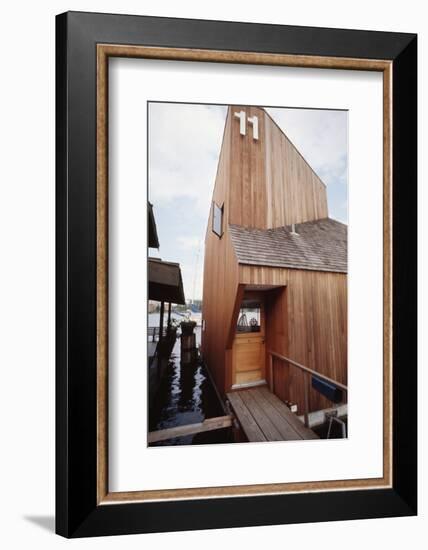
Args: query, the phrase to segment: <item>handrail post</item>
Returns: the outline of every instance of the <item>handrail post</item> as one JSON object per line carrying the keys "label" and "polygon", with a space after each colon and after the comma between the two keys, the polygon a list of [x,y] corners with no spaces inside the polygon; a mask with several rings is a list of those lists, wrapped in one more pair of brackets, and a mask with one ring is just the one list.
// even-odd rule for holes
{"label": "handrail post", "polygon": [[271,353],[269,353],[269,366],[270,384],[270,389],[273,394],[274,392],[274,387],[273,368],[273,358]]}
{"label": "handrail post", "polygon": [[330,383],[334,385],[338,388],[347,393],[348,391],[347,386],[320,373],[301,364],[273,351],[268,350],[270,375],[270,388],[273,394],[274,383],[273,370],[273,359],[276,358],[290,365],[299,369],[303,373],[304,379],[304,425],[309,428],[309,404],[310,378],[313,376]]}
{"label": "handrail post", "polygon": [[304,381],[304,396],[305,404],[304,419],[304,423],[307,428],[309,428],[309,395],[308,397],[309,390],[308,385],[309,377],[306,372],[304,375],[305,380]]}

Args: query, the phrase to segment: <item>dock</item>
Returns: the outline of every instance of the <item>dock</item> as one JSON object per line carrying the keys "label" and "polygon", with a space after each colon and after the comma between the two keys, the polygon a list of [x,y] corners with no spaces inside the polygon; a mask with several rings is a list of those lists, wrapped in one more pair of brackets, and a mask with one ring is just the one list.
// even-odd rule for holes
{"label": "dock", "polygon": [[318,435],[302,423],[294,413],[275,395],[265,386],[260,386],[227,393],[227,397],[236,418],[249,442],[282,441],[319,439]]}

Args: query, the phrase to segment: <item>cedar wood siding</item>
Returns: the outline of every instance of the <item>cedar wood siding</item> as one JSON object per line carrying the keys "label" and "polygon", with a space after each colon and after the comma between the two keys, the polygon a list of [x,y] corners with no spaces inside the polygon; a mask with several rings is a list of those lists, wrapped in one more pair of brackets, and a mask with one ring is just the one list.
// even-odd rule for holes
{"label": "cedar wood siding", "polygon": [[226,356],[230,355],[226,351],[233,310],[237,296],[238,284],[238,264],[228,231],[229,205],[229,191],[231,163],[230,152],[231,130],[231,121],[228,113],[225,127],[212,200],[220,207],[224,204],[223,223],[223,234],[220,239],[212,230],[212,207],[210,210],[206,233],[205,246],[202,317],[206,326],[202,333],[202,355],[214,379],[219,391],[224,395],[226,387]]}
{"label": "cedar wood siding", "polygon": [[[266,348],[286,356],[339,382],[347,385],[347,275],[343,273],[336,273],[280,268],[240,265],[240,282],[246,284],[261,284],[284,285],[285,287],[267,292],[266,325]],[[299,369],[285,365],[282,361],[274,358],[274,372],[275,392],[280,398],[297,402],[300,411],[304,410],[304,396],[303,375]],[[309,396],[309,411],[319,410],[331,406],[330,402],[311,389]]]}
{"label": "cedar wood siding", "polygon": [[[210,212],[206,233],[203,293],[203,317],[206,329],[202,332],[202,355],[222,395],[231,388],[231,346],[241,298],[245,284],[285,285],[281,288],[266,292],[266,348],[285,355],[338,381],[346,384],[347,362],[347,274],[238,264],[228,229],[228,223],[266,229],[328,217],[326,187],[289,140],[264,110],[253,107],[233,106],[228,111],[212,200],[220,206],[224,204],[223,235],[220,240],[212,231],[212,208]],[[295,367],[285,367],[275,359],[275,393],[284,399],[289,399],[298,403],[299,411],[304,410],[302,375]],[[239,121],[233,118],[233,112],[245,110],[248,117],[255,115],[259,117],[259,141],[253,140],[251,126],[247,124],[247,136],[240,136]],[[331,404],[312,389],[310,395],[310,411],[326,407]]]}
{"label": "cedar wood siding", "polygon": [[[230,173],[230,212],[229,223],[238,225],[268,229],[328,217],[327,196],[325,185],[316,174],[290,141],[271,118],[262,108],[237,106],[229,109],[228,120],[232,120],[231,130],[232,140],[222,144],[230,147],[231,162]],[[259,120],[259,140],[253,140],[251,127],[247,124],[247,136],[241,136],[239,132],[239,121],[232,118],[234,112],[244,110],[248,117],[257,116]]]}

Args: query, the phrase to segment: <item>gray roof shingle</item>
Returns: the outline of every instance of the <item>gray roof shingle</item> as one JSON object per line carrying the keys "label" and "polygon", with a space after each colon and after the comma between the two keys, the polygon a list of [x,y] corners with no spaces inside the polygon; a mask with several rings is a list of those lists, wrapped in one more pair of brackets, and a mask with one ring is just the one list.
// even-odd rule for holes
{"label": "gray roof shingle", "polygon": [[249,228],[237,225],[229,224],[231,238],[239,263],[243,264],[301,269],[347,273],[347,226],[330,218],[295,224],[296,235],[291,234],[291,226],[268,229]]}

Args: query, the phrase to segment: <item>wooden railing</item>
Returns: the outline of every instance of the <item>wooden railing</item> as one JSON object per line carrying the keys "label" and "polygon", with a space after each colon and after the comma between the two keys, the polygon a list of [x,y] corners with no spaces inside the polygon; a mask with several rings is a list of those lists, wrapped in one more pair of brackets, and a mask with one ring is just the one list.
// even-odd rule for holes
{"label": "wooden railing", "polygon": [[314,370],[291,359],[273,351],[268,351],[269,357],[269,364],[270,386],[272,393],[274,393],[273,358],[274,357],[290,365],[299,369],[305,373],[304,390],[304,395],[305,407],[304,416],[305,426],[309,428],[309,393],[310,377],[313,376],[329,383],[347,393],[348,391],[347,386]]}
{"label": "wooden railing", "polygon": [[220,429],[229,428],[232,426],[232,418],[229,414],[224,416],[205,419],[203,422],[170,428],[154,431],[148,433],[148,443],[154,443],[178,437],[182,437]]}

